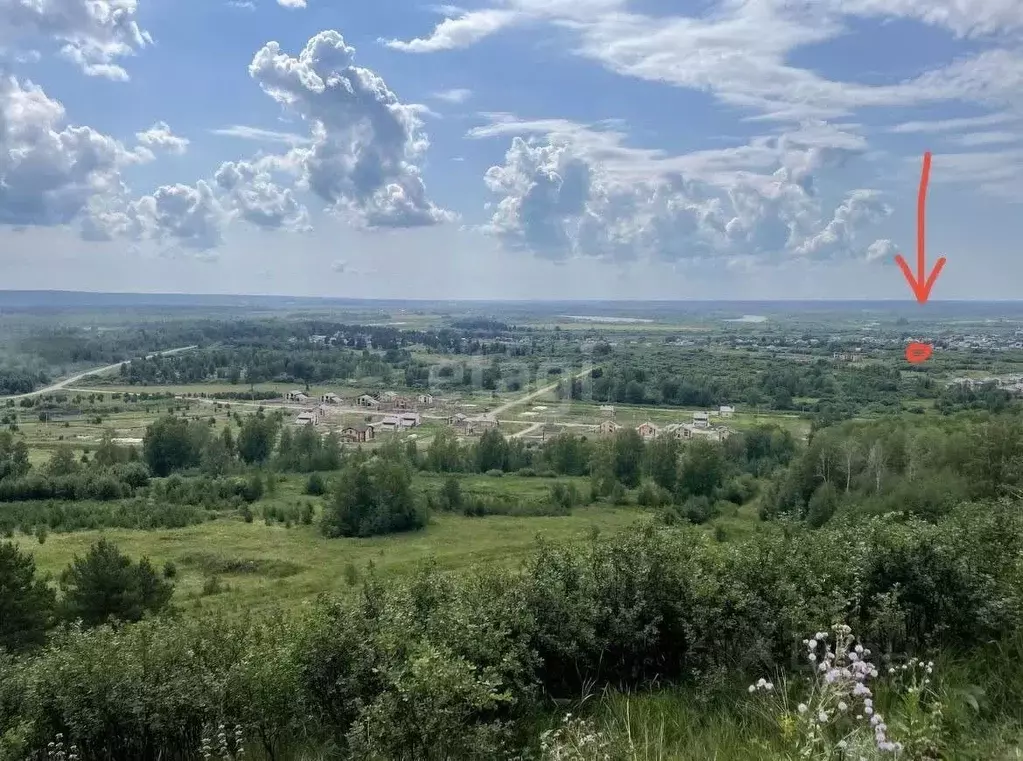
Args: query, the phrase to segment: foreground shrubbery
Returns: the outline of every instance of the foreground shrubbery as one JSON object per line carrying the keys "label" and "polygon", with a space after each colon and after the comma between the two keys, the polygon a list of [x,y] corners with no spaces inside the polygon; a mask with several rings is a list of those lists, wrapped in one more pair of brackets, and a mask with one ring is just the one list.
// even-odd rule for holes
{"label": "foreground shrubbery", "polygon": [[712,685],[733,675],[758,675],[799,666],[805,633],[846,621],[878,655],[967,649],[1016,631],[1023,608],[1018,559],[1023,548],[1023,524],[1016,506],[997,504],[982,508],[963,508],[935,524],[890,516],[847,527],[766,531],[739,543],[717,544],[696,529],[654,529],[577,546],[541,546],[520,572],[484,567],[454,578],[426,568],[409,582],[383,585],[371,572],[356,596],[317,604],[307,615],[289,619],[145,621],[115,629],[106,627],[60,632],[42,652],[0,664],[0,724],[6,748],[41,749],[59,732],[81,749],[84,758],[189,758],[197,753],[205,727],[242,725],[248,746],[280,759],[309,743],[350,758],[425,759],[491,759],[525,744],[546,698],[571,698],[607,686],[637,689],[660,683]]}

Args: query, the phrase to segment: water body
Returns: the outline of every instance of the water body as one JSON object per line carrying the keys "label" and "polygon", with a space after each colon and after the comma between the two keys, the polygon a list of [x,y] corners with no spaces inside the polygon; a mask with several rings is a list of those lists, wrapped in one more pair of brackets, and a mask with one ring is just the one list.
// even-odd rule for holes
{"label": "water body", "polygon": [[654,319],[626,317],[602,316],[590,316],[568,315],[561,315],[565,318],[580,321],[600,323],[653,323]]}
{"label": "water body", "polygon": [[769,319],[765,316],[755,315],[744,315],[743,317],[723,320],[724,322],[735,323],[764,323]]}

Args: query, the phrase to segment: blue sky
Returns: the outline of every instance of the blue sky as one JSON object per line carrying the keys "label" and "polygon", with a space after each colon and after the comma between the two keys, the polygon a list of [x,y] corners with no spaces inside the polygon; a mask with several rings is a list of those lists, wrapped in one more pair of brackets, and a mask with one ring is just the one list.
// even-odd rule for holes
{"label": "blue sky", "polygon": [[321,0],[0,0],[0,287],[439,298],[911,298],[892,256],[915,254],[915,193],[924,150],[934,153],[928,212],[928,249],[949,259],[936,298],[1021,298],[1023,215],[1023,5],[1016,0],[767,0],[491,0],[458,7],[393,0],[343,7]]}

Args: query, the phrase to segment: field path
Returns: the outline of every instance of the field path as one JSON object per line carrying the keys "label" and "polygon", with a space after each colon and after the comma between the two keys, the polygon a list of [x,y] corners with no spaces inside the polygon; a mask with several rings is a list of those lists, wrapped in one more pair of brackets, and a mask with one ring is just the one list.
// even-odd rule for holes
{"label": "field path", "polygon": [[[489,415],[496,417],[513,407],[524,404],[547,393],[554,391],[558,385],[559,381],[507,402],[499,406],[490,412]],[[573,380],[581,378],[591,371],[592,368],[588,368],[573,376]]]}
{"label": "field path", "polygon": [[[124,360],[113,364],[88,370],[69,377],[40,389],[24,394],[9,396],[0,396],[0,401],[24,399],[61,390],[79,381],[88,376],[108,373],[119,369],[122,364],[128,360]],[[144,358],[149,359],[156,356],[175,354],[197,348],[197,344],[151,353]]]}

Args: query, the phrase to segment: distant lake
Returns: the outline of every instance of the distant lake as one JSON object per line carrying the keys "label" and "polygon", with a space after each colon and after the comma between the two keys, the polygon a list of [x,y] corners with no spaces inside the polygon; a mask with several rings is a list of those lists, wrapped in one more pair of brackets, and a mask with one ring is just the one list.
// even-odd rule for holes
{"label": "distant lake", "polygon": [[744,315],[743,317],[723,320],[726,322],[735,323],[761,323],[766,322],[768,318],[766,316],[754,315]]}
{"label": "distant lake", "polygon": [[563,315],[563,318],[584,321],[602,323],[653,323],[654,319],[624,317],[602,316],[590,316],[568,315]]}

